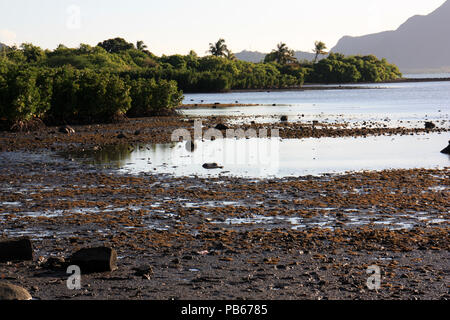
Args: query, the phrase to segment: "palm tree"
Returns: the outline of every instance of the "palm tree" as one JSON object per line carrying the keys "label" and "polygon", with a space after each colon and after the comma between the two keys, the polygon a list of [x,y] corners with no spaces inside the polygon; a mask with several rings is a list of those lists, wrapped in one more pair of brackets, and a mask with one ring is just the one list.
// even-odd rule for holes
{"label": "palm tree", "polygon": [[231,50],[227,50],[226,55],[225,53],[225,57],[229,60],[232,60],[233,61],[237,59],[233,52]]}
{"label": "palm tree", "polygon": [[210,53],[214,56],[223,57],[221,56],[226,56],[226,55],[228,52],[229,51],[225,43],[225,40],[223,39],[219,39],[219,41],[214,44],[212,43],[209,44],[210,47],[209,52]]}
{"label": "palm tree", "polygon": [[143,41],[137,41],[136,46],[137,50],[143,51],[147,49],[148,48],[147,45],[145,45]]}
{"label": "palm tree", "polygon": [[273,50],[271,54],[273,56],[274,60],[281,64],[287,64],[295,61],[296,60],[294,56],[294,50],[289,49],[285,43],[280,43],[277,45],[277,49]]}
{"label": "palm tree", "polygon": [[316,41],[315,44],[315,49],[313,49],[314,53],[316,54],[315,56],[314,63],[316,63],[319,55],[324,55],[328,53],[324,50],[327,49],[326,44],[321,41]]}

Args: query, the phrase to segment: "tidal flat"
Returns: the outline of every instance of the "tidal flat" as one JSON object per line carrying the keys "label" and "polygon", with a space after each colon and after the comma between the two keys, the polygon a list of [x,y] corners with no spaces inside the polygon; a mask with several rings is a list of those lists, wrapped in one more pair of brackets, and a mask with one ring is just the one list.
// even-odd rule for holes
{"label": "tidal flat", "polygon": [[[52,300],[88,299],[226,299],[273,299],[277,300],[304,299],[449,299],[449,156],[439,151],[447,146],[449,128],[446,111],[433,120],[435,128],[425,127],[430,118],[417,118],[412,125],[392,126],[373,118],[371,124],[352,121],[352,116],[343,114],[331,121],[311,115],[294,120],[280,121],[277,114],[271,114],[272,121],[254,121],[254,115],[211,114],[205,115],[180,112],[180,116],[132,119],[116,124],[73,126],[75,133],[61,133],[56,126],[33,132],[0,133],[0,239],[27,237],[33,241],[34,261],[0,264],[0,276],[7,281],[26,288],[35,299]],[[184,129],[193,134],[195,120],[202,120],[202,131],[222,125],[230,129],[278,128],[281,151],[280,174],[269,174],[263,171],[243,171],[221,161],[221,140],[197,140],[198,147],[212,145],[210,161],[218,160],[224,169],[208,170],[202,167],[203,159],[194,161],[195,150],[184,150],[185,142],[170,141],[173,130]],[[79,249],[100,246],[113,247],[118,253],[117,271],[82,275],[82,289],[69,291],[66,284],[69,275],[63,267],[49,264],[48,258],[66,258]],[[381,288],[371,291],[367,285],[369,266],[378,266],[381,270]],[[235,140],[226,153],[239,153],[248,139]],[[180,157],[189,161],[170,163],[175,150],[181,150]]]}

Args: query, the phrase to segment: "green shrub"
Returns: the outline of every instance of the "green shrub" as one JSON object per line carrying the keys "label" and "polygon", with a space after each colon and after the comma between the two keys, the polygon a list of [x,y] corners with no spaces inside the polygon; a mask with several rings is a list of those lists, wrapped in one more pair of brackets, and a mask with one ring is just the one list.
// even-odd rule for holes
{"label": "green shrub", "polygon": [[373,55],[365,56],[345,56],[341,54],[335,54],[331,53],[327,58],[323,59],[313,66],[313,70],[307,76],[308,82],[331,83],[345,83],[368,82],[378,82],[397,79],[401,77],[402,75],[396,66],[388,63],[385,59],[380,60]]}
{"label": "green shrub", "polygon": [[130,92],[132,100],[131,107],[127,114],[128,115],[134,117],[161,115],[165,115],[173,113],[175,107],[178,107],[181,103],[183,99],[182,92],[178,90],[176,82],[174,81],[161,80],[157,82],[153,79],[145,79],[141,78],[130,82],[131,90]]}
{"label": "green shrub", "polygon": [[69,67],[58,69],[54,77],[54,90],[52,98],[52,106],[47,116],[47,120],[52,123],[74,123],[109,122],[115,118],[125,114],[131,106],[130,89],[118,75],[102,72],[97,72],[90,70],[84,70],[82,71]]}
{"label": "green shrub", "polygon": [[10,67],[5,70],[3,67],[0,74],[0,118],[9,122],[14,123],[31,120],[34,117],[42,117],[50,107],[52,91],[51,71],[43,69],[29,67],[27,68]]}

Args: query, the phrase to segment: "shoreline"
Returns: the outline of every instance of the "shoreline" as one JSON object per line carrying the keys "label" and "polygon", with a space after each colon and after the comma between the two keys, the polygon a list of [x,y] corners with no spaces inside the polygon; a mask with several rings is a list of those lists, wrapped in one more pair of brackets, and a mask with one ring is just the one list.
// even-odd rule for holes
{"label": "shoreline", "polygon": [[229,121],[236,118],[221,116],[193,117],[181,115],[179,116],[144,118],[133,118],[121,123],[109,124],[83,125],[72,126],[76,133],[60,133],[57,127],[46,127],[39,130],[28,132],[2,132],[0,136],[0,151],[40,150],[61,151],[94,148],[100,148],[107,145],[122,144],[130,145],[137,144],[159,144],[171,142],[171,133],[177,129],[187,129],[193,137],[195,119],[201,119],[205,130],[215,127],[219,124],[227,124],[228,129],[237,129],[241,128],[258,130],[265,129],[269,126],[276,126],[279,130],[280,138],[285,139],[317,138],[332,137],[361,137],[385,135],[404,135],[430,133],[442,133],[449,132],[450,128],[440,127],[433,129],[426,129],[425,126],[409,128],[403,127],[386,127],[381,123],[377,126],[372,122],[363,127],[349,127],[344,118],[341,122],[331,124],[316,122],[291,122],[259,123],[247,121],[231,125]]}
{"label": "shoreline", "polygon": [[184,92],[187,94],[204,94],[227,93],[264,92],[272,92],[295,91],[324,90],[349,90],[372,89],[379,89],[379,88],[371,86],[364,87],[360,85],[370,85],[398,83],[423,82],[446,82],[450,81],[450,78],[402,78],[400,79],[383,81],[381,82],[369,82],[347,83],[304,83],[304,85],[300,87],[286,88],[255,89],[239,89],[231,90],[224,92],[209,92],[205,93],[193,92]]}

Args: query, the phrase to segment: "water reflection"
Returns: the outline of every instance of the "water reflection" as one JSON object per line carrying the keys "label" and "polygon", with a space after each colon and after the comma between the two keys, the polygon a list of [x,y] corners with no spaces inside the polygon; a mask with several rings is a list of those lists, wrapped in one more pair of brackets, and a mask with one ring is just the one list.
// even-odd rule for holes
{"label": "water reflection", "polygon": [[[75,159],[92,164],[98,164],[118,168],[124,172],[131,173],[152,172],[172,174],[176,176],[211,176],[226,175],[253,178],[281,177],[343,173],[351,171],[422,168],[448,168],[450,157],[439,152],[448,144],[448,134],[429,134],[402,136],[385,136],[361,138],[328,138],[288,139],[282,140],[278,138],[220,139],[213,141],[195,140],[195,150],[186,147],[186,142],[164,144],[140,145],[130,146],[125,145],[108,147],[95,151],[85,151],[70,155]],[[206,163],[216,163],[224,169],[209,170],[202,167]]]}

